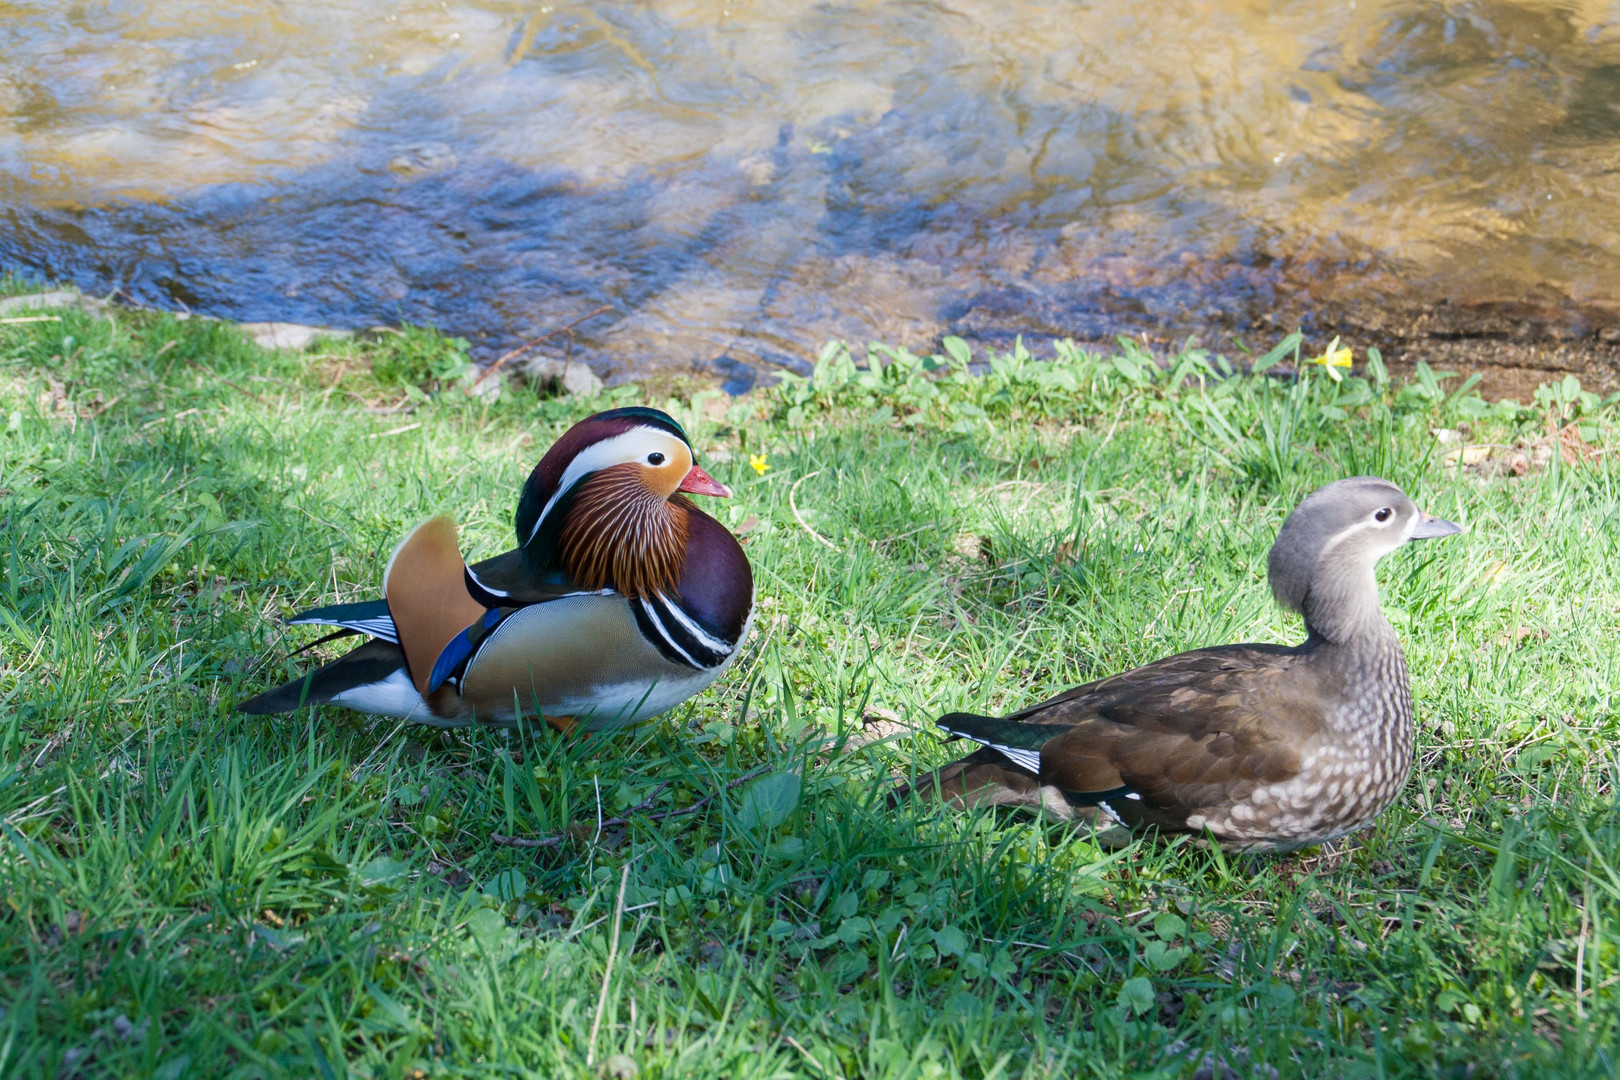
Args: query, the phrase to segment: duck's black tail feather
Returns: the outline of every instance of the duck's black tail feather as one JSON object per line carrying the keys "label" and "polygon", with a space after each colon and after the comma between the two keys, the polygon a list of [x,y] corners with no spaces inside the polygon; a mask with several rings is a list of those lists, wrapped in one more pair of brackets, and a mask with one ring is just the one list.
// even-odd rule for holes
{"label": "duck's black tail feather", "polygon": [[370,601],[333,605],[307,610],[287,619],[288,625],[322,625],[339,627],[354,633],[359,633],[397,643],[398,633],[386,600],[379,599]]}
{"label": "duck's black tail feather", "polygon": [[381,639],[373,639],[328,664],[284,685],[237,704],[238,711],[254,715],[268,715],[289,712],[301,707],[323,703],[344,692],[386,680],[396,672],[405,668],[404,654],[398,645]]}

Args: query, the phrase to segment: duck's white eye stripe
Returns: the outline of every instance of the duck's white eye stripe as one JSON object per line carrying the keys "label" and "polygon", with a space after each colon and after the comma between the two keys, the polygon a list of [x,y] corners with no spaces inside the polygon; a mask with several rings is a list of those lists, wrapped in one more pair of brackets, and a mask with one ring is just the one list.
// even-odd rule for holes
{"label": "duck's white eye stripe", "polygon": [[524,541],[525,545],[533,540],[559,499],[576,483],[587,474],[616,465],[641,460],[654,452],[673,453],[675,444],[679,442],[674,436],[655,428],[639,427],[593,444],[582,451],[570,462],[556,488],[535,522],[530,534]]}

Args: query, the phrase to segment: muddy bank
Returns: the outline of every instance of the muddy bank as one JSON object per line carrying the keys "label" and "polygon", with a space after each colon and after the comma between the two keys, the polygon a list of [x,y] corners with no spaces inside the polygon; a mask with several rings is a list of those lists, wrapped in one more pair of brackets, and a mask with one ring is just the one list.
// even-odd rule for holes
{"label": "muddy bank", "polygon": [[1423,360],[1433,367],[1481,374],[1481,391],[1489,398],[1511,397],[1527,402],[1537,386],[1573,373],[1586,389],[1606,394],[1620,389],[1620,311],[1606,306],[1562,304],[1550,299],[1426,304],[1325,313],[1315,321],[1334,327],[1348,340],[1379,345],[1397,371]]}
{"label": "muddy bank", "polygon": [[1006,296],[986,301],[958,321],[956,332],[967,339],[997,348],[1010,346],[1019,335],[1033,349],[1067,337],[1107,349],[1123,334],[1147,343],[1157,352],[1174,351],[1192,337],[1210,350],[1232,356],[1263,352],[1288,332],[1304,330],[1307,349],[1318,349],[1336,337],[1354,349],[1358,364],[1369,346],[1379,348],[1393,372],[1410,371],[1420,360],[1435,369],[1481,374],[1480,391],[1488,398],[1529,400],[1537,386],[1574,374],[1586,389],[1605,394],[1620,391],[1620,308],[1603,304],[1580,304],[1556,295],[1536,295],[1522,299],[1436,300],[1390,298],[1381,303],[1327,303],[1311,307],[1282,301],[1274,311],[1184,313],[1176,322],[1157,319],[1126,299],[1111,310],[1101,306],[1083,318],[1042,317],[1037,310],[1021,332],[1013,308],[1024,297]]}

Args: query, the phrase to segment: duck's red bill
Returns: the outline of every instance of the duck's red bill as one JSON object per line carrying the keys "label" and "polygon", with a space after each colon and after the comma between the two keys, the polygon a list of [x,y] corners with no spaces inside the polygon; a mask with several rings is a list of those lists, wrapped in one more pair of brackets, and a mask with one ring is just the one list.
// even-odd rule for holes
{"label": "duck's red bill", "polygon": [[682,492],[723,497],[730,497],[732,493],[729,488],[715,480],[699,467],[694,464],[677,489]]}

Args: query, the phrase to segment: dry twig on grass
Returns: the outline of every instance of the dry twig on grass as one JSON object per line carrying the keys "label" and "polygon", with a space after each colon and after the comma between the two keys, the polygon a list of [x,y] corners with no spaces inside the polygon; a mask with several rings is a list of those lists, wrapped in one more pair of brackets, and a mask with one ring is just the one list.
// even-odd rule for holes
{"label": "dry twig on grass", "polygon": [[473,386],[479,385],[483,380],[510,361],[549,339],[564,333],[569,333],[579,325],[597,316],[614,310],[611,305],[604,304],[562,326],[558,327],[530,340],[500,356],[479,374],[473,381]]}
{"label": "dry twig on grass", "polygon": [[187,357],[181,357],[184,363],[206,376],[217,379],[224,384],[251,398],[262,405],[269,407],[269,403],[261,396],[218,373],[209,369]]}
{"label": "dry twig on grass", "polygon": [[820,474],[821,470],[816,470],[801,477],[791,486],[789,498],[790,508],[795,518],[800,525],[812,538],[835,552],[841,551],[837,545],[811,527],[805,519],[799,509],[796,502],[796,494],[799,487],[806,481]]}

